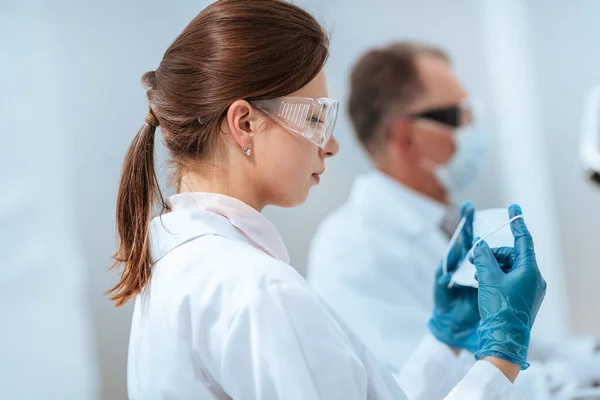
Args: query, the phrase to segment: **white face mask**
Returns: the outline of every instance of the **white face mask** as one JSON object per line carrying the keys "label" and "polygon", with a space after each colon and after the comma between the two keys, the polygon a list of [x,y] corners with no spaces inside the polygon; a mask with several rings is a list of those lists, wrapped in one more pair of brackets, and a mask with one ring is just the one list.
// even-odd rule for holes
{"label": "white face mask", "polygon": [[476,179],[483,165],[488,145],[487,141],[484,135],[470,127],[456,129],[456,151],[446,165],[440,165],[433,167],[433,172],[442,186],[452,195],[456,194],[471,185]]}
{"label": "white face mask", "polygon": [[[459,261],[458,268],[462,268],[462,265],[466,263],[473,266],[469,260],[468,253],[471,253],[471,256],[474,257],[474,250],[478,244],[492,236],[514,221],[523,217],[522,215],[518,215],[501,224],[501,225],[496,228],[488,231],[484,236],[480,238],[473,244],[468,252],[464,257],[462,261]],[[442,271],[444,275],[448,275],[448,268],[447,261],[450,255],[452,248],[458,239],[466,222],[466,218],[462,217],[457,228],[448,243],[445,252],[445,256],[442,260]],[[504,246],[510,246],[514,243],[510,240],[502,244]],[[478,232],[479,228],[475,225],[475,229],[474,236],[477,236],[482,232]],[[495,212],[497,210],[484,210],[483,213]],[[447,287],[451,288],[453,284],[452,280]],[[477,213],[475,218],[481,218]],[[502,211],[507,213],[506,209]],[[500,240],[506,240],[504,237]],[[479,226],[483,223],[479,222]],[[512,234],[508,233],[511,237]]]}

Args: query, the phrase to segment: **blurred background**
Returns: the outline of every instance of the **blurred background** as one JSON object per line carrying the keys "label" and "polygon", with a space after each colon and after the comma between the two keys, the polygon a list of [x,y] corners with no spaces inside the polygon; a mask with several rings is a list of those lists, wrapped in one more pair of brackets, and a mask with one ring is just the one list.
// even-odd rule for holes
{"label": "blurred background", "polygon": [[[44,370],[57,368],[74,369],[60,355],[75,353],[79,358],[72,384],[97,386],[98,399],[125,399],[127,349],[132,303],[117,310],[103,293],[117,281],[117,271],[108,272],[116,242],[114,212],[121,162],[148,109],[140,79],[143,72],[156,69],[166,48],[192,18],[210,2],[201,0],[55,1],[3,0],[0,4],[0,252],[0,388],[21,385],[56,385],[44,380]],[[600,191],[590,183],[579,156],[583,104],[588,92],[600,82],[600,54],[598,50],[600,2],[593,0],[463,0],[459,3],[442,0],[371,0],[367,2],[342,0],[297,0],[299,5],[309,8],[331,32],[331,55],[327,68],[331,96],[339,99],[345,112],[348,74],[356,58],[369,48],[404,38],[428,42],[445,48],[453,58],[458,75],[472,94],[484,107],[478,128],[490,136],[493,145],[484,171],[477,184],[459,199],[472,199],[478,208],[505,207],[514,202],[521,203],[535,238],[542,269],[548,281],[548,293],[536,329],[559,339],[572,334],[600,334],[599,251]],[[346,199],[353,179],[370,168],[353,135],[345,113],[337,122],[336,135],[342,150],[327,166],[327,173],[304,205],[293,209],[268,208],[265,213],[278,226],[289,249],[293,266],[304,273],[308,246],[319,221]],[[3,363],[4,355],[19,355],[19,363]],[[157,159],[163,165],[164,151]]]}

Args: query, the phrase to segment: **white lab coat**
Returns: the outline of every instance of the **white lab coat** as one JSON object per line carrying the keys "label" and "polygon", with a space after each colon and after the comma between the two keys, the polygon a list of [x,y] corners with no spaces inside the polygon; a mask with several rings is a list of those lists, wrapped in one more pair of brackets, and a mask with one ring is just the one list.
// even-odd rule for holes
{"label": "white lab coat", "polygon": [[[428,333],[427,324],[433,309],[433,292],[435,272],[445,253],[448,240],[440,228],[447,211],[447,207],[405,187],[380,172],[374,171],[356,179],[349,200],[325,220],[318,229],[311,246],[307,276],[309,283],[348,324],[402,385],[401,371],[414,350]],[[533,398],[529,394],[534,392],[539,400],[545,398],[545,385],[535,365],[520,375],[516,384],[519,398]],[[455,369],[467,368],[475,362],[473,356],[465,350],[460,357],[450,361]],[[424,398],[436,399],[435,395]]]}
{"label": "white lab coat", "polygon": [[427,333],[427,322],[433,310],[433,291],[435,271],[439,266],[448,241],[439,228],[446,213],[444,206],[404,187],[378,171],[356,178],[349,200],[325,220],[318,229],[311,246],[308,262],[307,279],[312,286],[349,325],[385,365],[397,376],[415,347]]}
{"label": "white lab coat", "polygon": [[[265,217],[240,201],[221,195],[205,193],[189,193],[172,196],[168,201],[170,212],[152,221],[150,235],[152,256],[155,263],[150,286],[136,301],[131,332],[128,368],[128,392],[131,399],[314,399],[406,399],[396,382],[346,326],[313,291],[299,274],[289,266],[287,252],[276,230]],[[487,362],[479,362],[447,398],[452,399],[500,399],[506,397],[512,386],[500,371]],[[422,377],[433,374],[443,383],[445,375],[453,375],[445,369],[449,350],[429,337],[415,353],[418,362],[406,373],[414,378],[413,390],[425,390]]]}

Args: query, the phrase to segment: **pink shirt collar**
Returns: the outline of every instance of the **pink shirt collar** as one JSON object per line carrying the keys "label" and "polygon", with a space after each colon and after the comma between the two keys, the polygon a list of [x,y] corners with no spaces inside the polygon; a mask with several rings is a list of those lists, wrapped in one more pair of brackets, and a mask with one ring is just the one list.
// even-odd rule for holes
{"label": "pink shirt collar", "polygon": [[275,227],[266,217],[256,210],[240,200],[222,194],[203,192],[190,192],[173,195],[167,199],[167,205],[172,212],[181,209],[201,207],[207,211],[215,213],[224,217],[247,239],[249,243],[280,261],[289,264],[290,260],[286,247],[280,235]]}

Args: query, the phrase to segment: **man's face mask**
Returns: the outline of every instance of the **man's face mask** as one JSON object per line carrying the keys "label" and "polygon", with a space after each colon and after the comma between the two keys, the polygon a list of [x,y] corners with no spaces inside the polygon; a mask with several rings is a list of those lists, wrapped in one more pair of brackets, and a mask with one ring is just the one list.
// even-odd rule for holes
{"label": "man's face mask", "polygon": [[432,121],[454,129],[455,152],[448,162],[442,165],[431,162],[424,163],[424,167],[432,172],[436,177],[441,185],[452,195],[462,191],[474,182],[483,165],[487,148],[487,141],[485,136],[472,128],[473,120],[473,114],[471,108],[462,104],[448,107],[428,110],[412,115],[411,118]]}

